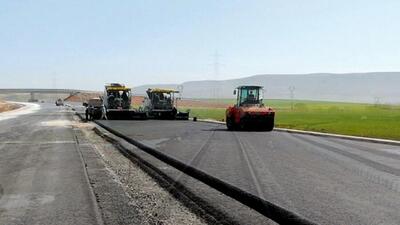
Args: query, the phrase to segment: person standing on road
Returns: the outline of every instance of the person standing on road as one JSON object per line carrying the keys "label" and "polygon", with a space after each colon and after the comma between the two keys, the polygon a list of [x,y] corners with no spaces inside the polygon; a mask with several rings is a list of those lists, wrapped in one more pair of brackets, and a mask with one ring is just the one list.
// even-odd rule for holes
{"label": "person standing on road", "polygon": [[89,118],[89,116],[88,107],[86,107],[85,112],[85,116],[87,122]]}

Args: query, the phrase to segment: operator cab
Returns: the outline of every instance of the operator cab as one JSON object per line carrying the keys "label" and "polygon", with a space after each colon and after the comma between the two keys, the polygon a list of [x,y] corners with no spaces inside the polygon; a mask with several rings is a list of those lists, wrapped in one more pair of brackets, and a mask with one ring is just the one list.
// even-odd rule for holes
{"label": "operator cab", "polygon": [[173,108],[174,106],[175,93],[179,93],[180,92],[170,89],[161,89],[155,88],[157,89],[149,89],[147,90],[148,98],[150,99],[151,103],[152,109],[169,110]]}
{"label": "operator cab", "polygon": [[234,91],[234,95],[237,95],[237,101],[236,106],[255,105],[263,105],[263,87],[261,86],[238,86]]}
{"label": "operator cab", "polygon": [[109,109],[128,109],[130,108],[131,94],[131,89],[124,86],[124,85],[113,83],[114,84],[107,85],[106,88],[106,100]]}

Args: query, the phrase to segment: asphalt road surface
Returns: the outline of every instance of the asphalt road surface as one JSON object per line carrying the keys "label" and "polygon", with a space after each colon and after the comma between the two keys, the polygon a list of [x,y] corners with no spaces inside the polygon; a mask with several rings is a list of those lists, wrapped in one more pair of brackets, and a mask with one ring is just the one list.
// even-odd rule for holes
{"label": "asphalt road surface", "polygon": [[230,132],[222,125],[201,122],[183,121],[100,121],[105,125],[147,145],[155,148],[182,161],[265,199],[295,212],[320,224],[400,224],[400,147],[380,144],[306,135],[292,134],[281,132]]}
{"label": "asphalt road surface", "polygon": [[0,121],[0,224],[8,225],[15,224],[82,224],[87,225],[100,223],[98,210],[89,185],[79,151],[77,149],[76,137],[69,123],[72,117],[72,113],[66,111],[64,107],[56,107],[52,105],[46,105],[36,112]]}

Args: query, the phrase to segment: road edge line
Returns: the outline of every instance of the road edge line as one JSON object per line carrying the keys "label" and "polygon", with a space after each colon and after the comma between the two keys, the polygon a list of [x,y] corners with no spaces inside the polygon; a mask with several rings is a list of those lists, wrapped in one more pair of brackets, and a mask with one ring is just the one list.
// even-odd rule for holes
{"label": "road edge line", "polygon": [[[301,134],[308,135],[316,136],[329,137],[358,141],[370,142],[374,143],[391,145],[400,146],[400,141],[393,140],[387,139],[372,138],[366,137],[348,135],[344,135],[331,133],[327,133],[311,131],[298,130],[294,129],[282,128],[274,128],[273,131],[291,133]],[[225,124],[225,122],[207,119],[197,119],[197,121],[218,124]]]}
{"label": "road edge line", "polygon": [[93,210],[95,215],[96,221],[98,225],[104,225],[105,223],[104,224],[103,214],[97,200],[95,192],[90,180],[88,172],[87,163],[84,157],[80,147],[78,138],[76,134],[76,132],[73,127],[72,129],[73,137],[75,141],[75,144],[74,144],[76,152],[77,152],[80,158],[82,168],[84,172],[84,175],[86,183],[89,189],[90,197],[91,200],[93,205]]}

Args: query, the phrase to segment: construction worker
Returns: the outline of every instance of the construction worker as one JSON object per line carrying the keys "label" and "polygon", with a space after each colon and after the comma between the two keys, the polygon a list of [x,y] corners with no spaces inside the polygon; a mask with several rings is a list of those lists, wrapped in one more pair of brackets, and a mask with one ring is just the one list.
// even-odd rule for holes
{"label": "construction worker", "polygon": [[87,122],[89,119],[88,105],[85,109],[85,116]]}
{"label": "construction worker", "polygon": [[111,94],[109,95],[107,101],[108,99],[108,102],[109,106],[114,107],[114,101],[115,97],[113,93],[109,93]]}

